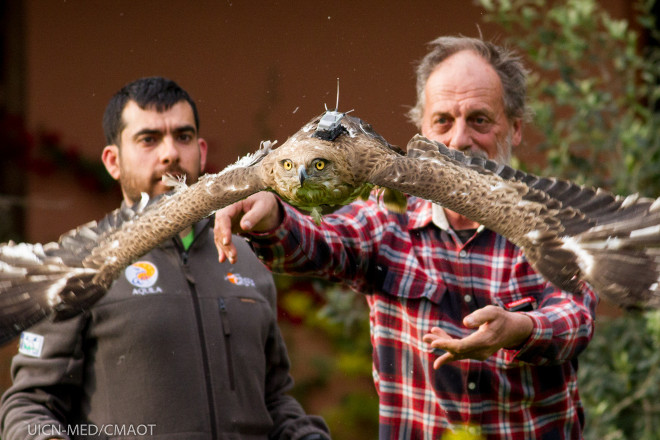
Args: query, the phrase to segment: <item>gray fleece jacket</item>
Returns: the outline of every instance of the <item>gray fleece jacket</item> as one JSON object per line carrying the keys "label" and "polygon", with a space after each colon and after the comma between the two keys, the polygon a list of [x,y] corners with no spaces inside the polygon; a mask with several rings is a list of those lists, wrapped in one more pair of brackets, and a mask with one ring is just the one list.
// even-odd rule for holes
{"label": "gray fleece jacket", "polygon": [[131,439],[135,438],[208,440],[213,439],[298,439],[317,432],[322,439],[329,438],[328,429],[321,418],[306,415],[296,400],[286,394],[292,385],[287,352],[277,324],[275,288],[270,274],[240,237],[234,237],[240,255],[237,264],[218,264],[210,220],[204,220],[195,226],[196,238],[189,250],[184,251],[179,238],[169,240],[127,268],[104,297],[86,313],[60,323],[45,322],[22,334],[19,352],[12,362],[13,386],[4,394],[0,408],[0,421],[3,440],[58,438]]}

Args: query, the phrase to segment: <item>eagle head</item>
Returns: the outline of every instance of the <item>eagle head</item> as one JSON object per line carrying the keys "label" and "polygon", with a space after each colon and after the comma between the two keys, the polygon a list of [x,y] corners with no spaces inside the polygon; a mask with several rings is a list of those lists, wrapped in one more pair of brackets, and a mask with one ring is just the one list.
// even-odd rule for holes
{"label": "eagle head", "polygon": [[359,168],[354,166],[360,155],[360,146],[359,137],[365,137],[365,132],[355,130],[362,121],[337,111],[327,111],[304,126],[264,160],[265,180],[271,188],[277,188],[277,193],[287,202],[303,210],[310,211],[318,223],[322,210],[331,209],[350,203],[360,196],[367,196],[373,187],[359,178],[354,171]]}

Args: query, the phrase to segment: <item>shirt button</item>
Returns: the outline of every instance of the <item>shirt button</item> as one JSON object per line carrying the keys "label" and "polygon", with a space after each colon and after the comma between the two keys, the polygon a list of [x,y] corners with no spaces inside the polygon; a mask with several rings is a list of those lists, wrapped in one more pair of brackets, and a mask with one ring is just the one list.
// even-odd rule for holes
{"label": "shirt button", "polygon": [[468,303],[472,301],[472,296],[468,294],[464,295],[464,300],[467,304]]}
{"label": "shirt button", "polygon": [[475,390],[476,388],[476,384],[473,382],[469,382],[468,385],[469,390]]}
{"label": "shirt button", "polygon": [[463,258],[467,257],[467,252],[465,250],[461,250],[459,253],[459,255],[462,259]]}

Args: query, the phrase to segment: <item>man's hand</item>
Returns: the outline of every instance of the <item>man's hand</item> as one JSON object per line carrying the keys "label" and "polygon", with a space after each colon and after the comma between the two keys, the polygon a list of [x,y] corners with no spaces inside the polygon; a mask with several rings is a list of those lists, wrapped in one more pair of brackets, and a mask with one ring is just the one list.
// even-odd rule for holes
{"label": "man's hand", "polygon": [[237,249],[232,242],[232,233],[249,232],[263,232],[275,229],[282,221],[283,214],[281,206],[274,194],[267,192],[260,192],[217,211],[215,216],[214,237],[219,256],[220,263],[226,260],[233,264],[237,259]]}
{"label": "man's hand", "polygon": [[479,328],[476,332],[462,339],[454,339],[441,329],[436,327],[432,328],[430,333],[426,334],[422,340],[435,348],[447,351],[433,362],[435,370],[445,364],[457,360],[469,358],[469,359],[484,360],[501,348],[514,348],[524,343],[529,337],[533,329],[532,319],[521,313],[509,312],[499,307],[489,305],[472,313],[464,318],[463,323],[467,328]]}

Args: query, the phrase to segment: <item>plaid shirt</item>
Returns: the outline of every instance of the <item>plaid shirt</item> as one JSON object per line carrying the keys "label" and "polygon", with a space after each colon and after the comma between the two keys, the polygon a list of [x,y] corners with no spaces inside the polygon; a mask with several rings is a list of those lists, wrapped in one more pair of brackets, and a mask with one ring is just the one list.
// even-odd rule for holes
{"label": "plaid shirt", "polygon": [[[577,385],[577,356],[587,345],[592,335],[596,296],[588,289],[581,295],[573,295],[555,288],[533,271],[520,249],[501,236],[482,227],[464,244],[451,228],[439,228],[432,221],[432,204],[423,200],[410,197],[407,214],[392,214],[372,199],[366,202],[358,201],[325,218],[320,227],[285,204],[285,219],[279,228],[269,233],[251,235],[250,240],[255,251],[274,271],[318,276],[346,283],[359,292],[366,294],[370,309],[371,336],[373,347],[373,375],[380,402],[380,439],[440,439],[446,429],[466,429],[480,432],[487,439],[580,439],[584,418]],[[421,338],[437,325],[454,337],[463,338],[473,331],[462,326],[462,319],[471,312],[490,304],[502,306],[523,298],[534,298],[537,307],[526,313],[534,322],[531,338],[515,350],[502,349],[484,361],[459,360],[434,370],[431,365],[437,356]]]}

